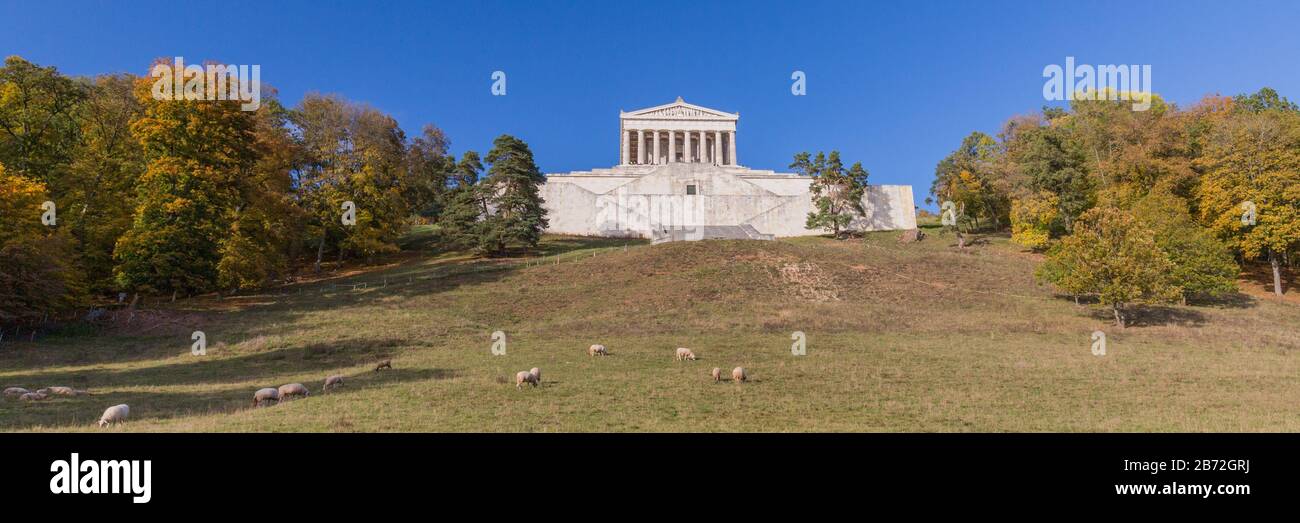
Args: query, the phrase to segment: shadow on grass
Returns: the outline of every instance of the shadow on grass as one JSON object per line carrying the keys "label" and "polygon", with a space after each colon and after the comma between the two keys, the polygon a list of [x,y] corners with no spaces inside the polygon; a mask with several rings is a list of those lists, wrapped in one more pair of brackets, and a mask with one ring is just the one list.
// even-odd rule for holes
{"label": "shadow on grass", "polygon": [[[1200,326],[1208,322],[1205,314],[1190,308],[1165,306],[1143,306],[1130,309],[1127,315],[1126,327],[1142,327],[1175,325],[1182,326]],[[1113,311],[1109,308],[1096,308],[1089,311],[1089,316],[1097,320],[1109,322],[1114,322]]]}
{"label": "shadow on grass", "polygon": [[[243,389],[228,389],[210,392],[168,392],[130,391],[98,393],[74,397],[60,397],[38,402],[22,402],[12,399],[0,399],[0,430],[19,430],[39,427],[52,428],[92,427],[106,408],[119,404],[130,405],[128,424],[145,420],[162,420],[217,413],[229,413],[254,408],[251,404],[252,395],[260,385]],[[457,371],[445,369],[399,369],[379,372],[368,371],[345,376],[345,386],[330,391],[327,396],[344,395],[391,383],[449,379],[460,375]],[[321,382],[304,383],[312,390],[311,396],[291,401],[313,401],[320,393]],[[260,386],[276,387],[281,383],[266,383]]]}
{"label": "shadow on grass", "polygon": [[134,386],[148,387],[187,384],[211,384],[235,381],[256,381],[270,376],[327,370],[361,365],[392,357],[398,347],[407,343],[402,340],[342,340],[330,343],[320,343],[299,347],[289,347],[230,357],[213,356],[179,360],[165,365],[118,370],[112,369],[85,369],[51,372],[34,371],[27,374],[17,374],[4,379],[8,382],[30,389],[60,385],[89,390],[93,393],[96,388]]}

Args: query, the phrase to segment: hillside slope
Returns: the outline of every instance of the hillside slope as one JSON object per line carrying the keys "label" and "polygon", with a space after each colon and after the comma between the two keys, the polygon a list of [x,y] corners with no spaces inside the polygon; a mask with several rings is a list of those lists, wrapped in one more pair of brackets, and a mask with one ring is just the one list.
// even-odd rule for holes
{"label": "hillside slope", "polygon": [[[998,237],[960,252],[949,238],[934,235],[919,244],[899,245],[893,232],[852,241],[807,238],[769,242],[728,241],[625,246],[618,241],[550,237],[545,242],[552,255],[541,259],[475,260],[456,254],[420,253],[378,270],[285,287],[266,294],[220,300],[212,297],[177,302],[159,323],[0,345],[0,386],[90,388],[92,395],[34,403],[0,400],[0,430],[87,430],[107,405],[130,403],[133,421],[117,430],[144,431],[1291,431],[1299,429],[1300,306],[1243,296],[1215,306],[1161,308],[1139,318],[1137,326],[1117,331],[1100,310],[1054,296],[1031,278],[1037,259]],[[268,408],[249,408],[253,390],[291,382],[307,383],[314,396]],[[749,384],[715,383],[707,376],[711,368],[749,368]],[[543,368],[543,387],[517,391],[512,375],[532,367]],[[346,388],[321,396],[320,381],[330,373],[349,376]],[[208,355],[189,355],[191,330],[206,332]],[[1100,358],[1090,352],[1092,331],[1107,332],[1108,352]],[[492,331],[508,335],[506,356],[491,355]],[[791,334],[806,333],[807,356],[791,356]],[[694,348],[698,362],[674,362],[674,347]],[[610,357],[589,359],[584,349],[594,342],[608,346]],[[373,372],[373,362],[392,357],[394,370]]]}

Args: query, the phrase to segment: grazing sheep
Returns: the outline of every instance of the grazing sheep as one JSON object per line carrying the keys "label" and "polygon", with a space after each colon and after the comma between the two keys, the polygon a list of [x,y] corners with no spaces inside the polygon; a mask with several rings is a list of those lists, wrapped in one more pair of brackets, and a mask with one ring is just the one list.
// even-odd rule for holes
{"label": "grazing sheep", "polygon": [[107,408],[104,412],[98,422],[99,427],[105,427],[109,425],[124,422],[129,414],[129,406],[125,403]]}
{"label": "grazing sheep", "polygon": [[541,376],[541,372],[539,368],[533,367],[529,372],[533,377],[537,384],[540,385],[541,380],[542,380]]}
{"label": "grazing sheep", "polygon": [[605,346],[600,344],[592,344],[588,350],[589,356],[593,356],[597,355],[606,356],[608,355],[607,350]]}
{"label": "grazing sheep", "polygon": [[528,371],[519,371],[516,375],[516,388],[522,388],[523,383],[530,383],[535,387],[538,385],[537,376]]}
{"label": "grazing sheep", "polygon": [[742,382],[747,380],[747,376],[746,371],[743,367],[736,367],[732,372],[732,379],[737,383]]}
{"label": "grazing sheep", "polygon": [[36,389],[35,393],[43,395],[49,395],[51,392],[49,388],[42,388],[37,390]]}
{"label": "grazing sheep", "polygon": [[721,375],[721,369],[714,367],[711,372],[711,376],[715,382],[720,381]]}
{"label": "grazing sheep", "polygon": [[4,396],[9,397],[19,396],[30,393],[31,391],[27,389],[19,387],[10,387],[3,390]]}
{"label": "grazing sheep", "polygon": [[677,348],[675,354],[675,361],[691,360],[693,361],[697,358],[689,348]]}
{"label": "grazing sheep", "polygon": [[272,401],[278,402],[280,398],[279,390],[275,388],[263,388],[256,391],[253,398],[253,405],[254,407],[262,405],[264,403]]}
{"label": "grazing sheep", "polygon": [[44,393],[36,392],[31,392],[20,395],[18,400],[27,401],[41,401],[47,399],[48,395]]}
{"label": "grazing sheep", "polygon": [[382,369],[387,369],[392,370],[391,359],[387,359],[382,361],[377,364],[374,370],[377,372]]}
{"label": "grazing sheep", "polygon": [[42,390],[47,390],[50,395],[75,396],[87,394],[87,391],[74,389],[70,387],[60,386],[54,386]]}
{"label": "grazing sheep", "polygon": [[305,397],[309,396],[309,390],[303,385],[299,383],[291,383],[279,387],[278,390],[279,397],[281,401],[287,400],[298,396]]}
{"label": "grazing sheep", "polygon": [[322,392],[327,392],[329,389],[345,385],[344,384],[344,377],[340,375],[334,375],[327,377],[324,381]]}

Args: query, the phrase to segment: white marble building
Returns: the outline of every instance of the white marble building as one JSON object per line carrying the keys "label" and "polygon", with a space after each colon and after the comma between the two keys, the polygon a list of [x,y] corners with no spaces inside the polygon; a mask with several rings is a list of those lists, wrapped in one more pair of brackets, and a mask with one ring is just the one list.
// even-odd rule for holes
{"label": "white marble building", "polygon": [[[805,229],[805,220],[812,207],[809,189],[810,177],[744,167],[738,163],[736,129],[739,115],[688,104],[679,98],[673,103],[620,114],[620,164],[611,168],[549,175],[541,190],[549,220],[548,232],[592,236],[657,237],[673,230],[699,231],[702,226],[722,237],[796,236],[822,234],[826,231]],[[912,188],[905,185],[870,185],[863,200],[868,214],[853,225],[865,230],[915,229],[916,225]]]}

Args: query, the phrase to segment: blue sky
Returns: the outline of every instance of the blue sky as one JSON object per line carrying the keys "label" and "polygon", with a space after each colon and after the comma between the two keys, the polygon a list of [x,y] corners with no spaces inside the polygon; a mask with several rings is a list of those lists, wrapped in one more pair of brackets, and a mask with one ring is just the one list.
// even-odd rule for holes
{"label": "blue sky", "polygon": [[[686,101],[741,114],[738,136],[741,164],[782,171],[796,151],[839,149],[847,161],[863,161],[874,183],[912,184],[922,206],[937,162],[973,130],[995,133],[1008,117],[1044,106],[1042,68],[1074,56],[1079,64],[1151,64],[1153,90],[1183,106],[1213,93],[1234,94],[1271,86],[1292,99],[1300,99],[1300,2],[956,2],[577,1],[437,2],[175,2],[38,2],[0,1],[0,55],[16,54],[75,76],[121,71],[143,74],[154,57],[181,55],[189,62],[209,60],[262,66],[262,82],[276,87],[290,106],[310,91],[334,93],[371,104],[397,118],[410,135],[430,121],[448,132],[455,151],[488,149],[494,136],[509,132],[529,142],[543,171],[555,172],[612,166],[618,160],[617,111],[653,106],[684,97]],[[491,72],[506,71],[508,96],[491,96]],[[807,96],[792,96],[790,75],[797,69],[807,74]]]}

